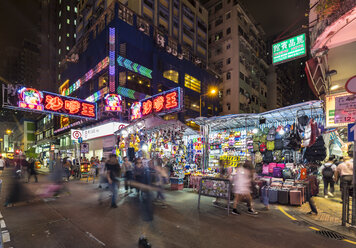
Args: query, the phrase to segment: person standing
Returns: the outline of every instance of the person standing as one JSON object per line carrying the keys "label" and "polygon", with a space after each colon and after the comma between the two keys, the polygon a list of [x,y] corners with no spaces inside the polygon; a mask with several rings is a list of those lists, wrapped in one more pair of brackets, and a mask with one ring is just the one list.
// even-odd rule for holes
{"label": "person standing", "polygon": [[[329,159],[329,161],[322,166],[321,166],[320,170],[322,175],[324,186],[324,197],[328,199],[328,195],[332,197],[335,195],[333,195],[334,191],[334,184],[335,182],[333,177],[336,169],[336,165],[333,162],[333,160]],[[330,191],[328,191],[329,186],[330,184]]]}
{"label": "person standing", "polygon": [[253,209],[251,191],[251,187],[253,178],[252,165],[251,161],[246,160],[242,167],[238,167],[235,171],[236,172],[231,175],[231,178],[233,186],[234,200],[232,213],[238,215],[241,213],[237,210],[237,205],[241,200],[245,199],[247,202],[248,209],[248,213],[253,215],[257,215],[258,213]]}
{"label": "person standing", "polygon": [[3,159],[1,155],[0,156],[0,171],[3,171],[5,166],[5,160]]}
{"label": "person standing", "polygon": [[341,197],[343,201],[343,190],[346,186],[351,187],[353,179],[353,161],[351,152],[350,151],[349,156],[345,157],[345,161],[337,166],[335,173],[335,182],[339,182],[338,181],[340,178],[340,183]]}
{"label": "person standing", "polygon": [[125,186],[126,194],[128,194],[129,193],[128,190],[130,187],[130,193],[133,193],[132,192],[131,181],[133,178],[133,168],[134,170],[132,163],[129,161],[127,156],[126,155],[123,159],[124,161],[122,165],[124,172],[125,182]]}
{"label": "person standing", "polygon": [[110,154],[109,159],[106,163],[105,168],[106,166],[107,174],[107,179],[110,186],[111,192],[112,190],[112,195],[111,208],[117,208],[117,204],[116,203],[117,199],[117,195],[119,184],[119,180],[118,178],[120,175],[121,170],[120,167],[119,163],[115,154]]}
{"label": "person standing", "polygon": [[28,182],[30,182],[31,175],[32,177],[33,175],[35,179],[35,183],[37,183],[38,182],[37,173],[35,169],[35,162],[32,158],[29,160],[28,169]]}

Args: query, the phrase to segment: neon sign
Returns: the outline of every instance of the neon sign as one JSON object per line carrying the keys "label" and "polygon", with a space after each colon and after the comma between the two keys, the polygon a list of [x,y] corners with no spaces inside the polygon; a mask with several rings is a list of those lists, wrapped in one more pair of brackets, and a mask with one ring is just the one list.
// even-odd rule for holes
{"label": "neon sign", "polygon": [[182,109],[182,89],[180,87],[167,91],[145,99],[135,103],[131,107],[131,121],[154,113],[159,115],[179,111]]}
{"label": "neon sign", "polygon": [[97,114],[96,111],[96,104],[76,98],[68,97],[57,94],[44,91],[39,91],[32,88],[22,87],[17,91],[17,95],[13,98],[8,107],[13,108],[17,108],[36,111],[45,112],[62,115],[69,115],[77,117],[86,118],[91,118],[96,119]]}
{"label": "neon sign", "polygon": [[109,88],[111,93],[114,92],[115,92],[115,28],[109,28]]}
{"label": "neon sign", "polygon": [[302,34],[283,41],[276,43],[272,45],[272,60],[274,65],[282,63],[288,61],[296,59],[302,57],[306,55],[306,37],[304,33]]}
{"label": "neon sign", "polygon": [[121,112],[122,110],[122,105],[121,107],[122,100],[121,96],[117,94],[107,94],[104,99],[105,101],[105,111],[110,111]]}
{"label": "neon sign", "polygon": [[129,70],[133,71],[151,79],[152,79],[152,74],[151,76],[152,70],[149,69],[143,66],[133,62],[132,61],[121,56],[118,56],[117,60],[118,64],[122,67],[124,67]]}

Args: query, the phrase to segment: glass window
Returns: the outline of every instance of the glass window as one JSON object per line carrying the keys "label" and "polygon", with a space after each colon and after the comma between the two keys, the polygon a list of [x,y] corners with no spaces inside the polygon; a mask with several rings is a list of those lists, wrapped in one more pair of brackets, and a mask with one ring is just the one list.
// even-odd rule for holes
{"label": "glass window", "polygon": [[61,17],[61,11],[59,11],[59,17]]}
{"label": "glass window", "polygon": [[76,25],[76,20],[74,20],[74,25]]}
{"label": "glass window", "polygon": [[68,32],[66,36],[69,37],[70,37],[69,33]]}
{"label": "glass window", "polygon": [[230,19],[231,15],[231,12],[230,12],[226,14],[226,20]]}
{"label": "glass window", "polygon": [[228,58],[226,61],[226,63],[227,65],[231,63],[231,58]]}
{"label": "glass window", "polygon": [[62,79],[61,78],[61,74],[58,74],[58,80]]}
{"label": "glass window", "polygon": [[227,110],[230,111],[231,109],[231,104],[229,103],[227,103]]}
{"label": "glass window", "polygon": [[215,34],[215,39],[216,41],[222,39],[223,37],[223,31],[221,31]]}
{"label": "glass window", "polygon": [[74,38],[76,38],[76,34],[74,34]]}
{"label": "glass window", "polygon": [[223,18],[224,17],[220,16],[216,19],[215,23],[215,27],[223,23]]}
{"label": "glass window", "polygon": [[231,89],[227,89],[226,91],[226,95],[230,95],[231,93]]}
{"label": "glass window", "polygon": [[227,44],[226,46],[226,50],[229,50],[231,48],[231,44]]}
{"label": "glass window", "polygon": [[218,10],[222,9],[223,5],[221,1],[220,4],[219,2],[216,6],[215,4],[215,12],[220,11]]}
{"label": "glass window", "polygon": [[59,38],[59,42],[61,42],[61,36],[59,36],[58,40]]}
{"label": "glass window", "polygon": [[105,74],[99,77],[99,89],[101,89],[105,87],[106,86],[107,86],[108,79],[108,75],[106,72]]}
{"label": "glass window", "polygon": [[61,24],[59,24],[59,29],[61,29]]}
{"label": "glass window", "polygon": [[66,49],[67,50],[69,51],[69,46],[67,46]]}
{"label": "glass window", "polygon": [[226,75],[226,79],[229,80],[231,79],[231,72],[227,72]]}
{"label": "glass window", "polygon": [[231,27],[227,28],[226,33],[227,35],[231,33],[231,28],[229,28]]}
{"label": "glass window", "polygon": [[70,6],[67,6],[67,11],[70,11]]}
{"label": "glass window", "polygon": [[195,91],[199,93],[201,93],[201,81],[200,81],[192,76],[188,75],[190,74],[185,74],[185,87],[186,87]]}
{"label": "glass window", "polygon": [[77,13],[77,7],[74,7],[74,12]]}
{"label": "glass window", "polygon": [[70,24],[70,19],[67,19],[67,24]]}
{"label": "glass window", "polygon": [[240,75],[240,79],[244,80],[245,78],[244,74],[241,72],[240,71],[239,77]]}
{"label": "glass window", "polygon": [[61,49],[59,49],[58,52],[59,56],[61,53]]}
{"label": "glass window", "polygon": [[164,71],[163,73],[163,77],[176,83],[178,83],[178,81],[179,73],[177,71],[171,70],[167,70],[169,71]]}

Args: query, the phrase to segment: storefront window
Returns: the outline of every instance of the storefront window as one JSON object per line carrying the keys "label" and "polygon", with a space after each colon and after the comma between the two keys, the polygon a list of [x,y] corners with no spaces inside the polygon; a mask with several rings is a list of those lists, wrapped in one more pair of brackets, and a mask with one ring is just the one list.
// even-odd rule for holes
{"label": "storefront window", "polygon": [[188,75],[190,74],[185,74],[185,87],[186,87],[195,91],[199,93],[201,93],[201,81],[200,81],[192,76]]}
{"label": "storefront window", "polygon": [[163,77],[176,83],[178,83],[179,73],[176,71],[172,70],[168,70],[168,71],[163,72]]}

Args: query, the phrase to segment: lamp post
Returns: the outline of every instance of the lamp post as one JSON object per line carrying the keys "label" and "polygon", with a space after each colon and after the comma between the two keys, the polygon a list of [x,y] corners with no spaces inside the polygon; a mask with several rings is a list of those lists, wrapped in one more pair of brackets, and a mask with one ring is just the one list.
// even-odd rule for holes
{"label": "lamp post", "polygon": [[217,93],[217,89],[213,88],[212,88],[205,94],[200,95],[200,115],[199,115],[201,118],[202,114],[202,96],[206,96],[210,95],[211,96],[215,96]]}

